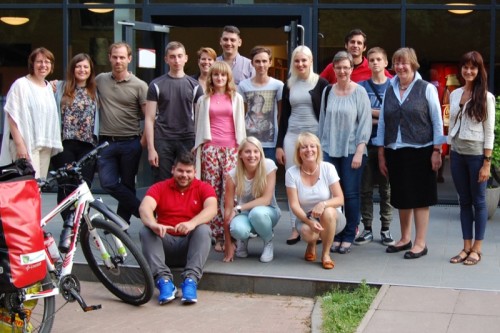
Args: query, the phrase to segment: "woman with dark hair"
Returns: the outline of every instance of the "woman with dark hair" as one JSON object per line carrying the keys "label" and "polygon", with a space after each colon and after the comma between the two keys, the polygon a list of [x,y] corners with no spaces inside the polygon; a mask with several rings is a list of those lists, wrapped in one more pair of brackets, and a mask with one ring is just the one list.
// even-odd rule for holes
{"label": "woman with dark hair", "polygon": [[[55,95],[61,122],[63,151],[52,158],[52,163],[55,168],[59,168],[67,164],[80,159],[95,147],[97,143],[97,138],[98,130],[96,122],[98,115],[98,105],[94,66],[89,54],[80,53],[73,57],[68,66],[66,80],[57,82]],[[77,182],[68,183],[66,179],[64,184],[59,183],[57,201],[60,202],[78,186]],[[82,173],[84,179],[90,187],[94,176],[95,168],[95,164],[84,166]],[[65,210],[62,214],[64,221],[68,221],[69,210]],[[61,248],[63,252],[68,249],[63,245]]]}
{"label": "woman with dark hair", "polygon": [[464,86],[453,91],[450,96],[450,131],[447,142],[451,144],[450,163],[452,178],[459,196],[461,228],[464,243],[461,252],[450,259],[450,263],[462,263],[466,265],[476,265],[481,259],[481,250],[487,221],[486,188],[490,173],[492,151],[494,139],[495,111],[495,97],[488,91],[487,82],[487,74],[482,57],[477,51],[472,51],[463,55],[460,61],[460,74],[465,82]]}
{"label": "woman with dark hair", "polygon": [[18,79],[13,83],[7,95],[6,102],[4,109],[6,116],[0,159],[0,164],[8,164],[15,160],[23,158],[30,160],[36,173],[35,178],[45,178],[48,171],[51,156],[59,153],[62,149],[59,121],[57,114],[57,108],[53,93],[52,85],[45,78],[52,73],[54,68],[54,54],[45,48],[41,47],[32,51],[28,59],[29,74]]}
{"label": "woman with dark hair", "polygon": [[212,185],[217,195],[218,211],[211,223],[212,234],[215,239],[215,251],[224,252],[224,226],[222,213],[224,205],[224,197],[227,175],[236,165],[238,154],[238,147],[246,137],[244,104],[242,96],[236,90],[230,66],[223,61],[217,61],[210,67],[205,94],[199,98],[196,107],[195,130],[195,145],[193,149],[196,153],[196,170],[198,178]]}
{"label": "woman with dark hair", "polygon": [[[436,173],[441,165],[441,146],[445,141],[443,134],[443,125],[441,115],[441,107],[436,87],[428,82],[424,81],[417,71],[420,66],[415,51],[411,48],[404,48],[397,49],[392,58],[392,63],[397,75],[392,80],[386,92],[380,114],[376,141],[379,148],[379,165],[381,173],[390,180],[391,192],[391,205],[399,210],[401,233],[401,238],[397,243],[386,248],[386,253],[396,253],[405,251],[404,259],[416,259],[426,255],[428,251],[426,240],[430,214],[430,206],[437,204],[437,180]],[[415,224],[415,243],[411,243],[412,219]]]}

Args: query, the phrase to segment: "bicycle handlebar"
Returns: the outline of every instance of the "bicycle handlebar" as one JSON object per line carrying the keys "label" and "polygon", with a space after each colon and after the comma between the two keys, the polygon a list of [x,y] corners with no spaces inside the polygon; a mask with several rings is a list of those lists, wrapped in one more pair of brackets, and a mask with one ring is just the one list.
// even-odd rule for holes
{"label": "bicycle handlebar", "polygon": [[105,148],[109,146],[109,142],[106,141],[101,144],[88,153],[79,160],[66,165],[56,170],[50,172],[51,177],[44,181],[43,180],[39,181],[39,185],[42,189],[48,186],[53,181],[57,179],[69,178],[73,178],[82,179],[81,169],[90,162],[94,161],[98,158],[98,154]]}

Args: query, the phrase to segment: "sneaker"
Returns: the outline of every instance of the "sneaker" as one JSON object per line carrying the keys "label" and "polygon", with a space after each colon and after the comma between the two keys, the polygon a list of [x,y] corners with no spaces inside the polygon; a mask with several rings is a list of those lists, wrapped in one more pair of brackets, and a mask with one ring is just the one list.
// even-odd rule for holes
{"label": "sneaker", "polygon": [[371,230],[364,230],[354,241],[355,244],[360,245],[366,244],[372,241],[373,241],[373,234]]}
{"label": "sneaker", "polygon": [[244,258],[248,257],[248,239],[244,240],[237,240],[237,245],[235,255],[240,258]]}
{"label": "sneaker", "polygon": [[273,243],[272,238],[270,241],[266,242],[264,242],[264,248],[262,253],[260,259],[261,262],[265,263],[269,262],[273,260]]}
{"label": "sneaker", "polygon": [[395,243],[395,241],[392,236],[389,229],[388,231],[382,231],[380,232],[382,243],[383,245],[387,246],[394,245]]}
{"label": "sneaker", "polygon": [[171,281],[164,278],[159,278],[156,282],[156,287],[159,289],[160,293],[158,299],[159,304],[162,305],[166,304],[170,302],[175,299],[176,295],[177,289],[173,283]]}
{"label": "sneaker", "polygon": [[190,278],[186,278],[182,284],[181,286],[182,290],[182,297],[181,302],[185,304],[189,304],[196,303],[197,301],[197,286],[196,282],[192,279]]}

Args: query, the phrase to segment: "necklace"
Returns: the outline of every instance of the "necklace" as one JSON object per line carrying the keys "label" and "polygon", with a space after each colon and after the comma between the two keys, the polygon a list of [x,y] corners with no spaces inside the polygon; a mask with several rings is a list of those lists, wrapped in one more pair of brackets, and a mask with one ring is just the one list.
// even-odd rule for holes
{"label": "necklace", "polygon": [[399,84],[399,89],[403,91],[404,91],[408,89],[409,85],[405,87],[404,87]]}
{"label": "necklace", "polygon": [[216,104],[220,104],[221,100],[224,98],[225,94],[221,93],[215,93],[213,96],[216,103]]}
{"label": "necklace", "polygon": [[319,167],[319,164],[317,164],[315,169],[313,170],[315,171],[309,172],[305,171],[301,166],[301,171],[306,174],[306,175],[311,176],[315,174]]}

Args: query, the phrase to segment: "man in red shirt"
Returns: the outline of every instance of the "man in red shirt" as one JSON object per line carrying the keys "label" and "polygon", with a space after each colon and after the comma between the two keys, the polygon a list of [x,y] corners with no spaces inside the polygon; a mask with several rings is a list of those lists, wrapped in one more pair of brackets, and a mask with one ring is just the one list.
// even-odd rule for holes
{"label": "man in red shirt", "polygon": [[177,290],[173,282],[173,276],[168,266],[183,266],[184,270],[181,275],[184,281],[181,286],[182,290],[182,302],[188,304],[197,302],[197,285],[203,274],[203,268],[207,260],[211,245],[211,231],[208,222],[217,214],[217,201],[215,191],[210,185],[195,178],[195,160],[191,153],[185,153],[177,158],[172,169],[173,177],[157,183],[150,187],[139,208],[141,219],[144,225],[140,232],[140,239],[143,253],[148,262],[160,294],[158,300],[160,305],[166,304],[175,299]]}
{"label": "man in red shirt", "polygon": [[[363,55],[363,53],[366,49],[366,35],[361,29],[353,29],[345,36],[345,47],[348,53],[350,53],[353,58],[354,67],[350,79],[355,82],[365,81],[371,78],[372,73],[367,60]],[[331,63],[321,72],[320,76],[328,80],[331,85],[337,82],[333,68],[333,64]],[[392,75],[385,69],[385,76],[392,79]]]}

